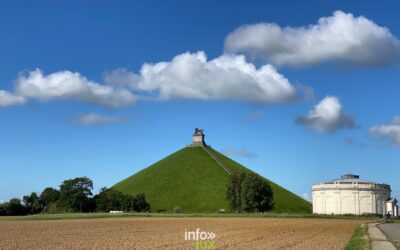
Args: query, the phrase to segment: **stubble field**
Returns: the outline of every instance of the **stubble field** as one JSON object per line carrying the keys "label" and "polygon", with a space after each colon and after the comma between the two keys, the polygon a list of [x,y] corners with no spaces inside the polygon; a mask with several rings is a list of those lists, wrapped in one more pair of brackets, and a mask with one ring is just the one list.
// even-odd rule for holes
{"label": "stubble field", "polygon": [[215,233],[214,243],[218,249],[344,249],[356,228],[363,221],[357,220],[317,219],[256,218],[114,218],[107,219],[55,220],[31,221],[0,221],[0,249],[195,249],[195,241],[185,241],[184,236],[185,230],[192,231],[198,228],[202,231],[209,231]]}

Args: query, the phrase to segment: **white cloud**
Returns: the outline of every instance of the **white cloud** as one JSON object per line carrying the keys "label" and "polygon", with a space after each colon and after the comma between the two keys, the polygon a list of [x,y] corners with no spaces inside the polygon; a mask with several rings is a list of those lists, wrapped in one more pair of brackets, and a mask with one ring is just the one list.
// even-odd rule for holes
{"label": "white cloud", "polygon": [[86,114],[78,116],[73,122],[73,123],[78,124],[87,125],[102,124],[106,124],[121,123],[125,121],[125,119],[121,117],[113,116],[107,116],[99,114],[91,113],[90,114]]}
{"label": "white cloud", "polygon": [[303,199],[307,201],[312,202],[312,198],[311,198],[310,194],[306,193],[304,193],[300,195]]}
{"label": "white cloud", "polygon": [[221,151],[224,154],[230,156],[235,156],[247,158],[256,158],[257,156],[256,154],[249,152],[246,150],[242,149],[238,150],[232,149],[226,149]]}
{"label": "white cloud", "polygon": [[38,68],[36,70],[28,72],[28,75],[20,75],[17,80],[16,92],[20,95],[24,97],[37,99],[43,101],[48,101],[56,99],[68,99],[81,101],[99,104],[112,107],[119,107],[126,106],[133,103],[135,100],[135,96],[129,91],[124,89],[106,85],[102,85],[88,80],[77,72],[65,71],[56,72],[45,76]]}
{"label": "white cloud", "polygon": [[266,64],[257,69],[253,64],[246,61],[244,56],[240,55],[223,55],[212,60],[207,60],[206,56],[203,51],[195,53],[185,53],[178,55],[168,62],[161,62],[154,64],[145,63],[142,67],[139,74],[135,74],[126,70],[118,70],[110,73],[105,77],[107,84],[115,86],[123,84],[128,84],[134,92],[142,93],[142,97],[150,96],[157,99],[166,100],[177,98],[187,99],[218,100],[226,99],[264,103],[287,103],[297,98],[295,89],[287,79],[276,71],[276,69],[271,65]]}
{"label": "white cloud", "polygon": [[122,87],[133,85],[138,81],[139,81],[139,77],[138,75],[131,72],[126,69],[121,68],[113,71],[107,72],[104,75],[104,80],[107,85]]}
{"label": "white cloud", "polygon": [[393,118],[392,122],[388,124],[376,125],[370,128],[369,131],[372,136],[378,139],[383,140],[387,140],[391,142],[393,146],[400,146],[400,116],[397,116]]}
{"label": "white cloud", "polygon": [[222,100],[231,100],[265,104],[278,103],[289,103],[302,98],[303,94],[309,94],[300,87],[298,93],[292,84],[271,65],[266,64],[257,68],[254,64],[247,62],[244,55],[223,55],[208,61],[204,52],[191,53],[187,52],[176,56],[170,61],[152,64],[145,63],[138,74],[124,69],[120,69],[104,74],[104,84],[102,84],[89,80],[78,72],[60,71],[45,75],[39,68],[19,75],[16,81],[15,95],[2,90],[3,106],[25,102],[25,100],[33,99],[45,102],[53,100],[69,100],[87,102],[112,107],[122,107],[132,104],[138,99],[164,100],[177,99]]}
{"label": "white cloud", "polygon": [[1,90],[0,91],[0,108],[14,105],[21,105],[25,103],[26,101],[24,97],[18,96],[11,93],[7,91]]}
{"label": "white cloud", "polygon": [[347,128],[355,128],[355,121],[349,116],[342,111],[342,105],[336,97],[331,96],[327,96],[315,106],[313,110],[309,111],[308,116],[304,117],[298,117],[296,120],[297,123],[302,125],[307,126],[319,132],[334,132],[337,130]]}
{"label": "white cloud", "polygon": [[244,53],[252,57],[259,57],[264,59],[277,65],[291,65],[298,66],[309,65],[326,61],[337,60],[351,63],[359,65],[381,65],[388,64],[400,58],[400,41],[387,28],[379,26],[372,21],[362,16],[355,17],[350,13],[345,13],[341,11],[335,11],[332,16],[320,18],[317,24],[313,25],[298,27],[281,27],[274,23],[263,23],[241,26],[227,36],[225,40],[225,50],[229,52]]}

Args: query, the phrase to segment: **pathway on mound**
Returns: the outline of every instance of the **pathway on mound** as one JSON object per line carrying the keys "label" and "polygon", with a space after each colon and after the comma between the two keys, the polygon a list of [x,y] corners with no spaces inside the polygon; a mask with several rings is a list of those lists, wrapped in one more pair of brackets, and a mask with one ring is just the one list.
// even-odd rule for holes
{"label": "pathway on mound", "polygon": [[217,162],[230,176],[232,173],[232,172],[223,162],[223,161],[218,158],[215,154],[208,149],[208,146],[202,146],[202,148]]}

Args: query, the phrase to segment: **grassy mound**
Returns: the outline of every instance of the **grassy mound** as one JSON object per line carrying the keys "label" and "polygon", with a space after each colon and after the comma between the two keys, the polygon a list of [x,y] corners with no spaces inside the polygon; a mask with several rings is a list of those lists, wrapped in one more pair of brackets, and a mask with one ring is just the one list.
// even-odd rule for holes
{"label": "grassy mound", "polygon": [[[144,169],[122,181],[116,184],[113,188],[127,194],[134,194],[145,193],[147,201],[151,204],[152,212],[161,211],[172,212],[175,207],[180,207],[183,212],[215,212],[221,209],[228,210],[228,202],[226,199],[226,186],[230,175],[201,147],[187,147],[176,152],[149,167]],[[300,213],[307,213],[311,212],[311,204],[299,197],[276,184],[268,180],[274,192],[274,199],[275,207],[274,212]],[[246,168],[214,150],[212,151],[233,171],[240,171],[251,172]]]}

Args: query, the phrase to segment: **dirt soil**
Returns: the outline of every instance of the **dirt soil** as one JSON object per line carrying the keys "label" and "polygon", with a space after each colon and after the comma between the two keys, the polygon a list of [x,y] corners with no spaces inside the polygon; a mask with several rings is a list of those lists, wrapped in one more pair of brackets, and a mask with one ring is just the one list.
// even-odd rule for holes
{"label": "dirt soil", "polygon": [[106,219],[55,220],[39,221],[0,221],[0,249],[196,249],[195,241],[184,239],[185,230],[194,231],[198,228],[202,231],[213,232],[216,236],[213,243],[219,249],[344,249],[356,228],[363,221],[357,220],[316,219],[235,218],[111,218]]}

